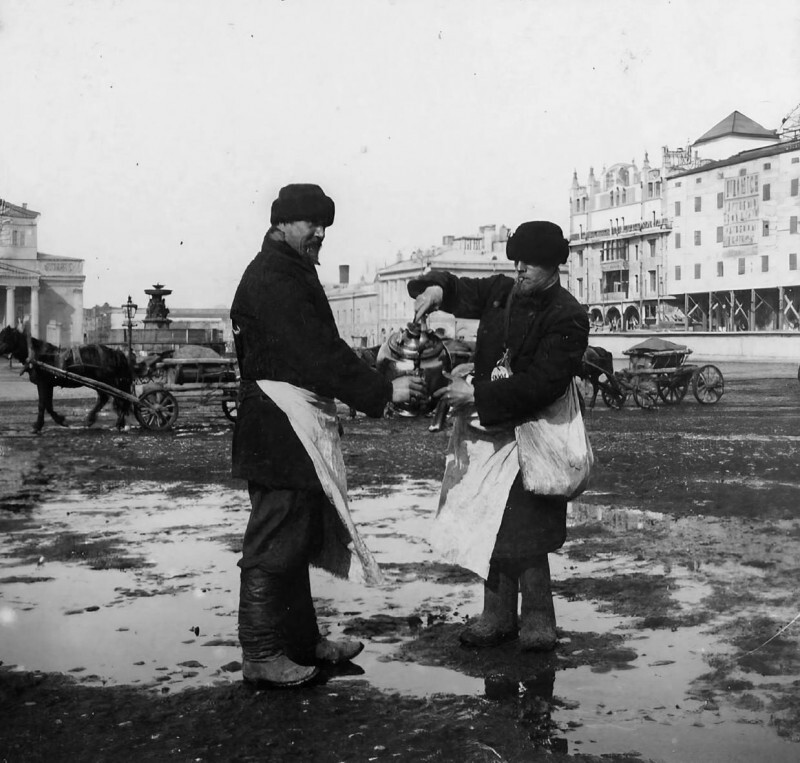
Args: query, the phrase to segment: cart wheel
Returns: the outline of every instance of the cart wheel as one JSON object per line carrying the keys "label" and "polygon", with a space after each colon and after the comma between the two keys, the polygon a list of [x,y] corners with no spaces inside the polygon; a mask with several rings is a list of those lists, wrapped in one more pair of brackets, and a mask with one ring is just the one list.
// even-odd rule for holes
{"label": "cart wheel", "polygon": [[604,388],[600,390],[602,398],[607,407],[617,410],[621,409],[627,400],[627,395],[623,390],[606,389]]}
{"label": "cart wheel", "polygon": [[236,421],[237,417],[238,409],[238,404],[236,400],[222,400],[222,409],[223,413],[228,420],[232,421]]}
{"label": "cart wheel", "polygon": [[658,392],[656,383],[648,378],[643,384],[641,378],[634,384],[632,392],[636,405],[641,408],[648,410],[654,408],[658,399]]}
{"label": "cart wheel", "polygon": [[657,389],[659,397],[668,405],[675,405],[681,402],[687,393],[689,386],[689,382],[688,378],[675,378],[665,377],[657,380]]}
{"label": "cart wheel", "polygon": [[724,380],[721,372],[715,365],[706,365],[699,368],[693,376],[693,393],[699,403],[704,404],[714,404],[721,398],[724,392]]}
{"label": "cart wheel", "polygon": [[178,403],[176,398],[168,391],[161,389],[155,389],[143,393],[139,398],[139,402],[135,407],[134,411],[136,418],[142,427],[151,430],[164,430],[172,427],[177,419],[178,415]]}

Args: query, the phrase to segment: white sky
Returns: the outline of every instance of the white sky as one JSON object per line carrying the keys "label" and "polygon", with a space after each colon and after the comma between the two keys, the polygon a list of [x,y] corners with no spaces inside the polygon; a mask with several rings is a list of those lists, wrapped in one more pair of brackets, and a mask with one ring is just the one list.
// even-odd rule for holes
{"label": "white sky", "polygon": [[336,218],[322,250],[321,279],[335,282],[339,264],[350,263],[352,278],[394,260],[396,253],[439,244],[443,235],[475,234],[483,224],[515,226],[528,219],[551,219],[568,229],[568,192],[574,168],[583,184],[590,169],[625,161],[660,163],[661,146],[685,146],[736,109],[771,130],[800,102],[800,4],[795,0],[556,0],[71,0],[4,0],[0,5],[0,197],[39,211],[39,251],[85,259],[85,305],[147,300],[143,290],[159,280],[174,291],[167,304],[179,307],[228,306],[243,269],[260,247],[271,203],[281,186],[290,182],[318,182],[337,204]]}

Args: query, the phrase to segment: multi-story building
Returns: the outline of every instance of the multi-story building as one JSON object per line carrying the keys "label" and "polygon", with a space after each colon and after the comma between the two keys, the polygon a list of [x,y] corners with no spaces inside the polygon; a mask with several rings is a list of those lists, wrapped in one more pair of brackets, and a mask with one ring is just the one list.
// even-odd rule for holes
{"label": "multi-story building", "polygon": [[[800,327],[800,273],[798,269],[800,200],[800,137],[795,130],[784,129],[780,135],[760,128],[764,133],[759,146],[675,172],[669,178],[667,191],[673,230],[666,274],[666,287],[690,322],[702,330],[715,331],[794,329]],[[743,126],[730,117],[696,142],[700,147],[718,135],[722,139],[736,137]],[[758,131],[751,124],[743,123],[750,134]]]}
{"label": "multi-story building", "polygon": [[763,127],[735,111],[685,149],[663,149],[660,168],[651,168],[646,155],[640,171],[634,163],[617,164],[604,171],[598,180],[590,170],[588,183],[582,187],[574,174],[571,192],[569,288],[587,306],[594,328],[630,329],[642,326],[703,330],[780,330],[799,326],[800,277],[797,270],[800,163],[800,110],[785,118],[780,132]]}
{"label": "multi-story building", "polygon": [[83,340],[83,287],[85,279],[83,272],[84,260],[50,255],[38,251],[37,225],[39,213],[27,208],[27,203],[19,206],[0,199],[0,316],[4,317],[6,325],[19,326],[27,323],[33,336],[40,338],[59,346],[79,345]]}
{"label": "multi-story building", "polygon": [[[652,168],[646,154],[641,169],[633,162],[616,164],[604,169],[598,179],[591,168],[586,185],[580,185],[574,172],[570,196],[570,257],[568,263],[568,288],[579,301],[587,304],[593,327],[607,326],[613,329],[628,329],[655,324],[663,318],[662,305],[664,294],[663,270],[670,225],[664,211],[664,166]],[[674,160],[665,153],[664,162]]]}

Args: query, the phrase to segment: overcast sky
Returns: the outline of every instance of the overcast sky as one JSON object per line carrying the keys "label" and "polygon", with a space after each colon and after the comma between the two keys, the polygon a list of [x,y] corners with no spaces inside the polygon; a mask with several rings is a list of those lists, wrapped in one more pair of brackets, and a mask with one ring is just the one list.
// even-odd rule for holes
{"label": "overcast sky", "polygon": [[179,307],[228,306],[243,269],[260,247],[273,197],[288,182],[318,182],[336,202],[336,218],[322,250],[321,279],[335,282],[340,264],[350,263],[354,277],[394,260],[397,252],[440,244],[443,234],[467,235],[488,223],[513,227],[528,219],[551,219],[568,228],[568,192],[574,169],[583,183],[590,168],[649,157],[658,165],[662,146],[684,147],[736,109],[771,130],[800,102],[800,5],[796,0],[757,3],[750,0],[405,0],[2,0],[0,7],[0,106],[0,197],[39,211],[39,251],[85,259],[85,305],[123,303],[128,295],[146,305],[144,290],[159,280],[174,291],[167,304]]}

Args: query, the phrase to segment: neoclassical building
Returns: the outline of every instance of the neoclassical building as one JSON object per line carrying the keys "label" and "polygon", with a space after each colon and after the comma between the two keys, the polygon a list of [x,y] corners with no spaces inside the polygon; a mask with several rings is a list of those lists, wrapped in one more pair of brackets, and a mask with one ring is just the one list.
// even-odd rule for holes
{"label": "neoclassical building", "polygon": [[49,255],[38,251],[37,238],[37,224],[39,213],[27,208],[26,203],[19,206],[0,199],[0,312],[6,325],[19,326],[25,323],[29,324],[32,335],[59,346],[68,346],[82,343],[84,339],[83,320],[83,287],[85,279],[83,272],[83,260]]}
{"label": "neoclassical building", "polygon": [[596,178],[592,169],[584,186],[574,174],[570,196],[570,237],[569,288],[588,308],[593,327],[600,329],[669,328],[717,331],[794,329],[800,327],[800,273],[797,261],[800,244],[797,221],[800,216],[800,106],[775,130],[766,129],[736,110],[684,149],[663,148],[660,165],[652,168],[646,154],[640,169],[634,162],[611,165]]}

